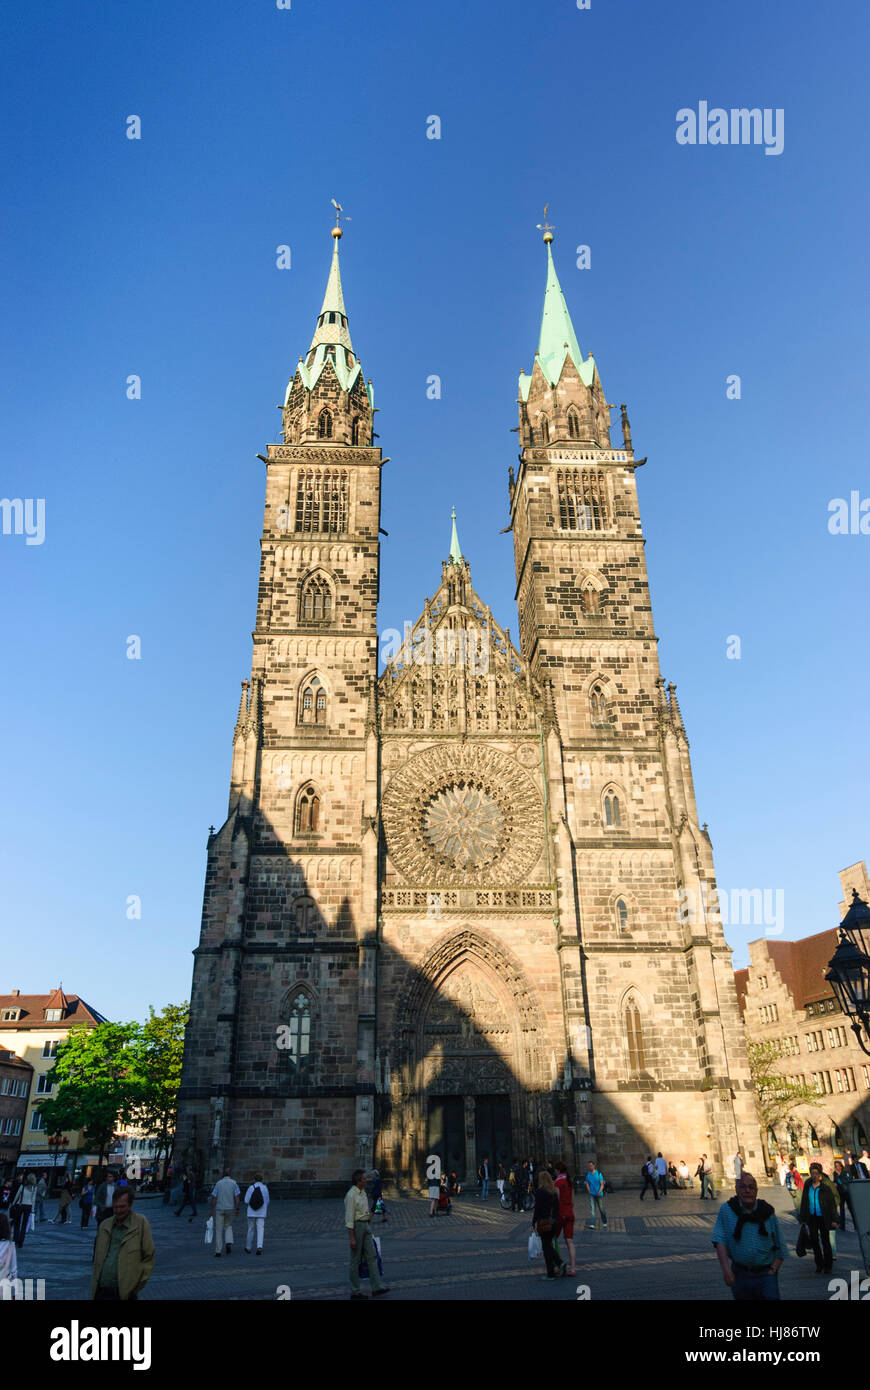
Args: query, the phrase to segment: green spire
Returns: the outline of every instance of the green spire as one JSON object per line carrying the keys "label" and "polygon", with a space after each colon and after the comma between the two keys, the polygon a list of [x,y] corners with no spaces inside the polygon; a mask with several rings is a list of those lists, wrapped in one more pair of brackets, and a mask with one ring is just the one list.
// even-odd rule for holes
{"label": "green spire", "polygon": [[[594,374],[594,362],[591,357],[584,361],[554,264],[551,248],[551,238],[544,237],[547,243],[547,277],[538,348],[536,359],[547,381],[554,385],[558,383],[566,358],[570,357],[582,381],[587,387],[591,385]],[[527,400],[531,379],[521,372],[520,389],[523,399]]]}
{"label": "green spire", "polygon": [[324,298],[311,346],[313,348],[322,344],[339,344],[352,352],[352,346],[343,296],[339,258],[339,250],[340,228],[334,228],[334,250]]}
{"label": "green spire", "polygon": [[456,524],[456,514],[455,507],[451,509],[452,527],[451,541],[449,555],[450,561],[457,564],[462,563],[463,557],[459,542]]}

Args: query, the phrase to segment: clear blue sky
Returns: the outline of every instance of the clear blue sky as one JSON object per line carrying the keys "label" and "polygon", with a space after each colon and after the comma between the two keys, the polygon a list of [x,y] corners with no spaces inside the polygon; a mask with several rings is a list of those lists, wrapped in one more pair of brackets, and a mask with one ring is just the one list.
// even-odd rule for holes
{"label": "clear blue sky", "polygon": [[[636,450],[650,459],[638,478],[662,670],[677,685],[691,741],[700,814],[709,823],[722,887],[785,889],[787,938],[836,924],[839,868],[870,855],[866,762],[868,536],[828,534],[828,500],[870,491],[867,460],[867,7],[847,2],[824,14],[815,3],[592,2],[391,4],[201,0],[131,4],[49,1],[6,8],[2,17],[3,311],[1,495],[47,499],[44,544],[1,535],[4,783],[2,838],[3,991],[67,987],[110,1017],[135,1017],[187,995],[199,927],[207,829],[224,819],[239,680],[249,672],[265,474],[255,454],[276,437],[286,378],[310,339],[328,268],[332,195],[351,213],[341,257],[353,343],[376,390],[384,469],[381,629],[402,626],[436,587],[454,502],[477,589],[516,632],[505,472],[516,456],[516,376],[533,364],[546,269],[537,223],[549,201],[557,263],[583,352],[594,351],[609,400],[628,402]],[[784,108],[785,151],[676,144],[676,111],[699,104]],[[728,929],[738,966],[758,927]],[[742,399],[726,401],[726,376],[741,375]],[[276,246],[292,246],[292,270],[276,269]],[[142,660],[125,659],[127,635],[141,636]],[[574,267],[576,245],[591,246],[591,270]],[[426,399],[426,377],[442,376],[442,400]],[[142,897],[142,921],[125,918],[129,894]],[[142,400],[126,400],[125,379],[141,376]],[[440,142],[424,137],[430,114],[444,122]],[[141,116],[142,140],[125,138],[128,115]],[[742,638],[741,660],[725,659],[730,634]]]}

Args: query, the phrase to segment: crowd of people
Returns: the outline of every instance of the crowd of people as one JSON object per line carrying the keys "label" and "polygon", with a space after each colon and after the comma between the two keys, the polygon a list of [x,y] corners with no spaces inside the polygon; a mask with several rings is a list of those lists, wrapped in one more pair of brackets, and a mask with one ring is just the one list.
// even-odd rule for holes
{"label": "crowd of people", "polygon": [[[608,1230],[605,1197],[611,1189],[596,1160],[588,1160],[585,1173],[573,1183],[564,1161],[514,1160],[507,1166],[484,1155],[478,1169],[479,1199],[487,1201],[491,1182],[512,1211],[531,1209],[530,1253],[542,1255],[548,1281],[576,1275],[574,1190],[585,1191],[589,1206],[588,1228]],[[155,1253],[149,1222],[135,1210],[136,1184],[109,1172],[98,1178],[85,1177],[77,1190],[82,1230],[88,1227],[92,1213],[96,1214],[91,1296],[95,1300],[135,1301],[153,1272]],[[757,1183],[739,1151],[732,1157],[736,1194],[720,1205],[712,1237],[724,1281],[738,1301],[779,1300],[778,1273],[788,1252],[773,1205],[759,1198]],[[848,1148],[829,1177],[820,1162],[780,1155],[777,1167],[782,1185],[792,1193],[800,1227],[796,1254],[812,1251],[817,1273],[830,1274],[836,1253],[836,1230],[845,1231],[849,1213],[857,1230],[851,1192],[853,1183],[870,1181],[870,1155],[865,1148],[858,1158]],[[345,1225],[349,1237],[351,1298],[362,1298],[360,1275],[369,1277],[373,1297],[390,1292],[382,1277],[380,1250],[371,1232],[375,1216],[388,1220],[380,1173],[356,1169],[344,1201]],[[247,1221],[246,1253],[262,1254],[271,1194],[260,1173],[254,1173],[244,1193],[227,1167],[211,1190],[205,1238],[218,1258],[233,1254],[233,1223],[244,1202]],[[28,1230],[44,1220],[49,1177],[27,1172],[0,1193],[0,1279],[17,1279],[17,1255]],[[674,1164],[659,1151],[642,1165],[640,1199],[651,1189],[656,1202],[671,1189],[694,1188],[693,1177],[699,1178],[700,1199],[715,1198],[712,1164],[705,1153],[700,1156],[693,1175],[684,1159]],[[428,1182],[431,1214],[462,1191],[455,1172],[451,1170]],[[190,1222],[197,1216],[195,1174],[184,1171],[177,1191],[176,1218],[190,1206]],[[57,1187],[58,1211],[53,1221],[66,1225],[76,1192],[66,1179]]]}

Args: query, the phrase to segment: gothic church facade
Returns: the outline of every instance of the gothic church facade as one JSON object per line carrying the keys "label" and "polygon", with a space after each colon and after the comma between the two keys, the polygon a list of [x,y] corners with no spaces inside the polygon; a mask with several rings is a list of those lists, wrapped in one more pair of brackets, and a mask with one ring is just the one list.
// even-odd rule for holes
{"label": "gothic church facade", "polygon": [[637,466],[624,406],[622,448],[611,445],[609,409],[592,354],[583,359],[557,276],[547,231],[547,276],[538,352],[519,384],[519,463],[508,475],[519,623],[518,647],[476,590],[454,526],[449,556],[401,649],[378,674],[381,451],[375,444],[373,390],[352,347],[342,288],[336,226],[331,269],[313,340],[286,389],[282,444],[269,445],[253,662],[235,725],[228,818],[209,838],[204,904],[184,1062],[176,1156],[210,1179],[228,1162],[240,1175],[257,1167],[278,1191],[337,1189],[355,1165],[374,1167],[402,1185],[420,1186],[431,1152],[461,1176],[473,1175],[481,1158],[564,1155],[574,1172],[592,1155],[617,1179],[633,1177],[650,1148],[689,1159],[706,1150],[722,1168],[739,1146],[751,1163],[761,1148],[729,952],[716,916],[712,848],[696,810],[687,736],[674,690],[659,673],[635,480]]}

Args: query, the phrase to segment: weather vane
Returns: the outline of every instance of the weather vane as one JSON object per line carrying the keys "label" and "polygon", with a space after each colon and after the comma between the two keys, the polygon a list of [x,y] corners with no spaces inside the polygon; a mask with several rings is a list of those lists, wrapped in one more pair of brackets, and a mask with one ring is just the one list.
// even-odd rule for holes
{"label": "weather vane", "polygon": [[544,224],[537,224],[537,228],[544,233],[543,237],[544,243],[551,243],[553,239],[553,234],[554,228],[547,220],[547,215],[549,208],[549,203],[544,208]]}
{"label": "weather vane", "polygon": [[343,235],[341,226],[342,220],[347,221],[352,219],[343,212],[342,205],[332,198],[331,202],[336,211],[335,224],[331,234],[336,238],[340,238]]}

